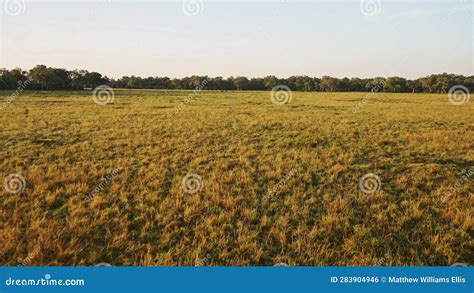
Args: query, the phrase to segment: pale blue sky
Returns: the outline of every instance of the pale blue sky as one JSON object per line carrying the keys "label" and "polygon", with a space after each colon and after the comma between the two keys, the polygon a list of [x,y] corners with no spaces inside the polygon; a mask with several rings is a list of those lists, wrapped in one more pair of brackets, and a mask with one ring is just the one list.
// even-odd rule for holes
{"label": "pale blue sky", "polygon": [[[185,0],[198,2],[197,14],[189,16],[195,11],[183,9],[183,1],[58,1],[2,0],[0,67],[29,69],[38,63],[68,69],[85,69],[102,73],[115,78],[125,75],[182,77],[195,74],[226,77],[241,75],[250,77],[272,75],[283,77],[295,75],[350,77],[399,76],[414,78],[434,73],[446,72],[473,75],[473,11],[472,0],[428,1],[364,0],[376,2],[375,15],[369,15],[371,11],[361,10],[360,1],[232,1]],[[5,1],[18,1],[22,7],[18,16]]]}

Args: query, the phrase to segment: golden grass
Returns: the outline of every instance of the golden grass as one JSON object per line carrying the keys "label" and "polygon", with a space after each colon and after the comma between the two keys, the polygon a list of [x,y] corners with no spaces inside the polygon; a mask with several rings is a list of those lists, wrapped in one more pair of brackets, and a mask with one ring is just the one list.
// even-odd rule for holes
{"label": "golden grass", "polygon": [[[115,102],[101,107],[92,101],[90,92],[25,92],[1,111],[0,154],[0,180],[15,172],[21,174],[27,183],[23,193],[11,194],[2,190],[0,198],[0,262],[4,265],[57,265],[93,265],[105,262],[114,265],[271,265],[279,263],[298,265],[449,265],[458,262],[474,264],[473,219],[473,176],[452,188],[474,164],[474,102],[451,106],[446,95],[377,93],[356,114],[351,111],[367,94],[361,93],[294,93],[292,102],[282,106],[271,104],[269,92],[200,92],[174,115],[174,110],[191,92],[180,91],[115,90]],[[379,191],[368,195],[359,190],[359,179],[368,172],[378,175],[382,183]],[[191,194],[183,192],[182,179],[191,172],[203,178],[201,191]],[[6,101],[11,92],[1,92],[0,101]],[[94,190],[98,190],[90,201],[84,200]]]}

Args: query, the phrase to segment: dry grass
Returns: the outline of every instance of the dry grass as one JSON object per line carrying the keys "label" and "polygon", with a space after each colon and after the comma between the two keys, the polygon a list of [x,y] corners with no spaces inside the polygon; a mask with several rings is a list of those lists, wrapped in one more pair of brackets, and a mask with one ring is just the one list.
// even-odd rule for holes
{"label": "dry grass", "polygon": [[[293,102],[282,106],[272,105],[268,92],[201,92],[175,115],[173,109],[191,92],[172,91],[116,90],[115,102],[101,107],[91,100],[90,92],[26,92],[0,112],[0,180],[14,172],[25,177],[27,184],[23,192],[13,195],[2,190],[0,198],[0,262],[4,265],[48,265],[93,265],[104,262],[114,265],[272,265],[279,263],[294,265],[450,265],[457,262],[474,264],[473,219],[473,175],[451,192],[450,188],[461,180],[463,171],[474,167],[474,103],[452,106],[445,95],[376,94],[357,114],[350,110],[366,95],[362,93],[293,93]],[[359,190],[359,179],[367,173],[378,174],[382,183],[380,191],[368,195]],[[202,191],[192,194],[184,193],[181,182],[187,173],[198,173],[203,179]],[[98,191],[90,202],[83,199],[94,190]],[[0,98],[4,102],[11,93],[2,92]]]}

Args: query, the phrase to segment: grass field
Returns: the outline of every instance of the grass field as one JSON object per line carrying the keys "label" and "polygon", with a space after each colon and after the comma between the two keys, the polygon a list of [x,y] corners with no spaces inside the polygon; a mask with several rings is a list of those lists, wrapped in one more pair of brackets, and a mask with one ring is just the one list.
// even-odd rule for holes
{"label": "grass field", "polygon": [[[23,92],[13,101],[5,103],[12,92],[2,92],[0,98],[4,106],[0,116],[0,179],[6,182],[0,197],[0,261],[2,265],[95,265],[101,263],[120,265],[449,265],[456,263],[474,264],[474,183],[474,102],[457,106],[450,104],[446,95],[377,93],[363,103],[366,93],[292,93],[292,102],[280,106],[272,103],[269,92],[203,92],[135,90],[115,90],[115,101],[104,106],[93,103],[91,91],[75,92]],[[26,181],[8,182],[12,174],[19,174]],[[360,182],[367,173],[372,180]]]}

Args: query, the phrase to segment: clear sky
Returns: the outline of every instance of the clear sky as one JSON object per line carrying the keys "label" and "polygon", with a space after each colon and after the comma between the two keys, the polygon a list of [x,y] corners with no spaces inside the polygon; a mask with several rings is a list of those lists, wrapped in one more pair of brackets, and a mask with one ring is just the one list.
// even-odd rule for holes
{"label": "clear sky", "polygon": [[294,75],[349,77],[400,76],[412,78],[443,72],[473,75],[473,0],[429,1],[364,0],[360,1],[267,1],[219,1],[197,0],[171,1],[120,1],[114,0],[62,1],[4,0],[1,9],[0,67],[29,69],[38,64],[69,69],[87,69],[115,78],[125,75],[182,77],[192,75],[262,77],[268,75],[283,77]]}

